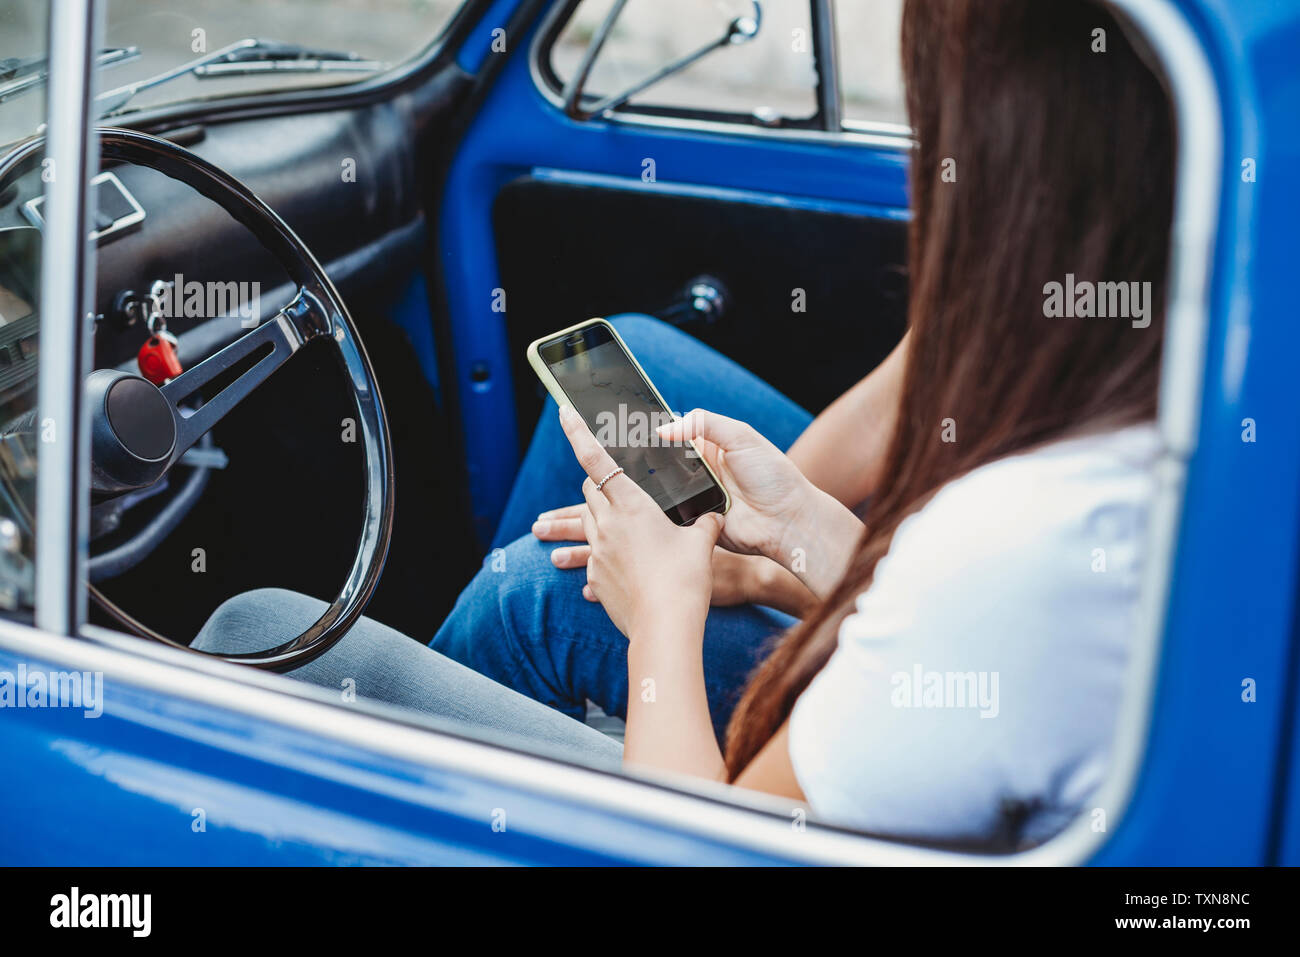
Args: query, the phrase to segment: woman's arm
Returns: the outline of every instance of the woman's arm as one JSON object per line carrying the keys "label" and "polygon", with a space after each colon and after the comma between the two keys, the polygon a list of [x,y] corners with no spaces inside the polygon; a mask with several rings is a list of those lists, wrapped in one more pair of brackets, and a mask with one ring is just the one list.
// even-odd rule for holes
{"label": "woman's arm", "polygon": [[712,729],[704,677],[702,649],[704,622],[675,614],[673,608],[666,606],[663,614],[629,632],[628,669],[629,688],[624,746],[625,764],[665,769],[713,780],[725,780],[725,764]]}
{"label": "woman's arm", "polygon": [[[722,757],[713,734],[704,682],[702,644],[712,585],[712,556],[723,522],[722,515],[706,514],[687,527],[675,526],[650,496],[625,474],[614,474],[615,463],[582,420],[567,404],[560,411],[562,427],[588,477],[581,486],[586,505],[580,517],[588,553],[586,596],[601,603],[615,625],[628,639],[629,696],[624,761],[719,780],[723,774]],[[597,479],[611,476],[597,488]]]}

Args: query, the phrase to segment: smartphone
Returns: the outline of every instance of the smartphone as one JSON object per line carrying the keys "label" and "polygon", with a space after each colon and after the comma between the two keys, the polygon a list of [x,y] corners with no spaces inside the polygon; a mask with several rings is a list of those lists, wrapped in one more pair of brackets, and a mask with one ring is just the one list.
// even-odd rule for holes
{"label": "smartphone", "polygon": [[556,403],[572,405],[625,474],[648,493],[676,525],[688,525],[705,512],[727,512],[730,502],[727,492],[693,444],[672,442],[658,438],[655,428],[674,419],[657,390],[611,324],[602,319],[592,319],[532,342],[528,350],[528,361]]}

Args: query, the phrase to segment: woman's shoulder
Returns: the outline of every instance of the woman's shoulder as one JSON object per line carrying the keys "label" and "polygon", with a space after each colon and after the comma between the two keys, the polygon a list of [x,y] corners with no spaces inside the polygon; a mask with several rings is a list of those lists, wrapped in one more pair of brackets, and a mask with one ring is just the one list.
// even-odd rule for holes
{"label": "woman's shoulder", "polygon": [[[1160,445],[1153,425],[1143,425],[1061,441],[990,463],[950,483],[900,525],[867,590],[857,597],[856,610],[841,627],[840,644],[847,653],[874,656],[889,647],[926,648],[934,654],[974,651],[999,655],[1012,670],[1024,672],[1064,663],[1103,660],[1115,665],[1125,657],[1145,565],[1148,517],[1155,489],[1155,463]],[[1101,682],[1115,674],[1109,666],[1089,672]]]}
{"label": "woman's shoulder", "polygon": [[1155,466],[1161,446],[1155,424],[1143,424],[1061,440],[988,463],[946,484],[922,508],[902,522],[877,573],[877,580],[901,559],[922,556],[931,573],[954,574],[973,567],[993,565],[1005,573],[1012,568],[1077,562],[1082,555],[1085,569],[1098,566],[1108,548],[1124,550],[1140,544],[1156,484]]}

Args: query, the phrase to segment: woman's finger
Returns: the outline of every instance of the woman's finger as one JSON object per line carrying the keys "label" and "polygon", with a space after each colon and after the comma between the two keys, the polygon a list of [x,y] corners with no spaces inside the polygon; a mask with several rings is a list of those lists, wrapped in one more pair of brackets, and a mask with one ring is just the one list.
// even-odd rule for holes
{"label": "woman's finger", "polygon": [[572,517],[547,520],[538,520],[532,527],[532,532],[536,538],[542,541],[585,541],[580,514],[576,514]]}
{"label": "woman's finger", "polygon": [[715,512],[709,512],[699,517],[690,528],[691,533],[703,536],[707,540],[710,548],[715,548],[725,524],[725,516]]}
{"label": "woman's finger", "polygon": [[672,441],[685,441],[699,439],[707,440],[724,450],[735,450],[766,442],[759,433],[746,423],[701,409],[695,409],[682,418],[665,424],[657,429],[660,437]]}
{"label": "woman's finger", "polygon": [[591,548],[587,545],[580,545],[570,547],[558,548],[552,551],[551,556],[552,563],[559,569],[574,569],[586,567],[590,558]]}
{"label": "woman's finger", "polygon": [[538,515],[537,521],[550,521],[558,519],[579,518],[581,512],[585,507],[585,503],[576,503],[571,505],[560,508],[544,511]]}
{"label": "woman's finger", "polygon": [[590,602],[599,603],[599,600],[589,584],[584,584],[582,591],[583,597]]}
{"label": "woman's finger", "polygon": [[616,463],[591,432],[587,425],[571,406],[565,405],[560,408],[561,425],[579,463],[593,484],[607,480],[601,491],[612,502],[627,502],[631,493],[637,489],[634,482],[625,476],[614,474],[617,468]]}
{"label": "woman's finger", "polygon": [[594,541],[594,536],[598,528],[600,518],[608,514],[611,504],[596,487],[595,482],[588,478],[582,483],[582,493],[587,502],[588,506],[584,511],[581,520],[584,533],[584,540],[590,543]]}
{"label": "woman's finger", "polygon": [[563,405],[559,411],[562,428],[580,465],[588,477],[597,482],[617,467],[612,458],[600,444],[581,417],[570,405]]}

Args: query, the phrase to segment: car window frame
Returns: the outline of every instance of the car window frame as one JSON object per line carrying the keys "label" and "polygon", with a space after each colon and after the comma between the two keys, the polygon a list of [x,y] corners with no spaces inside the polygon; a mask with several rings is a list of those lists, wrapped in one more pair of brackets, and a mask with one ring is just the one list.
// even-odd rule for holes
{"label": "car window frame", "polygon": [[[789,817],[776,814],[771,800],[706,785],[597,771],[472,738],[421,728],[417,723],[330,701],[324,689],[198,656],[76,620],[64,630],[38,605],[35,629],[0,615],[0,645],[34,659],[64,662],[78,670],[102,670],[106,679],[231,709],[271,723],[287,724],[394,756],[467,775],[505,780],[624,816],[657,821],[675,829],[789,859],[834,864],[1004,863],[1050,865],[1085,863],[1110,839],[1131,798],[1146,749],[1189,462],[1196,448],[1210,319],[1215,244],[1219,236],[1219,178],[1225,163],[1221,99],[1209,56],[1177,0],[1104,0],[1123,20],[1140,32],[1167,77],[1179,135],[1165,349],[1162,358],[1158,425],[1165,450],[1151,524],[1152,557],[1142,587],[1142,606],[1124,702],[1118,717],[1112,768],[1095,801],[1110,810],[1111,826],[1096,832],[1082,815],[1056,836],[1032,849],[995,857],[916,846],[850,831],[810,818],[802,831],[791,828]],[[76,537],[50,533],[38,538],[36,557],[38,583],[47,564],[46,582],[62,581],[64,591],[48,600],[85,605],[84,584],[75,574]],[[43,347],[38,375],[69,379],[70,354]],[[76,463],[67,462],[62,479],[84,499],[89,498]],[[87,261],[73,263],[73,286],[84,288],[93,272],[93,248]],[[56,0],[88,11],[95,0]],[[83,204],[88,183],[77,181]]]}

